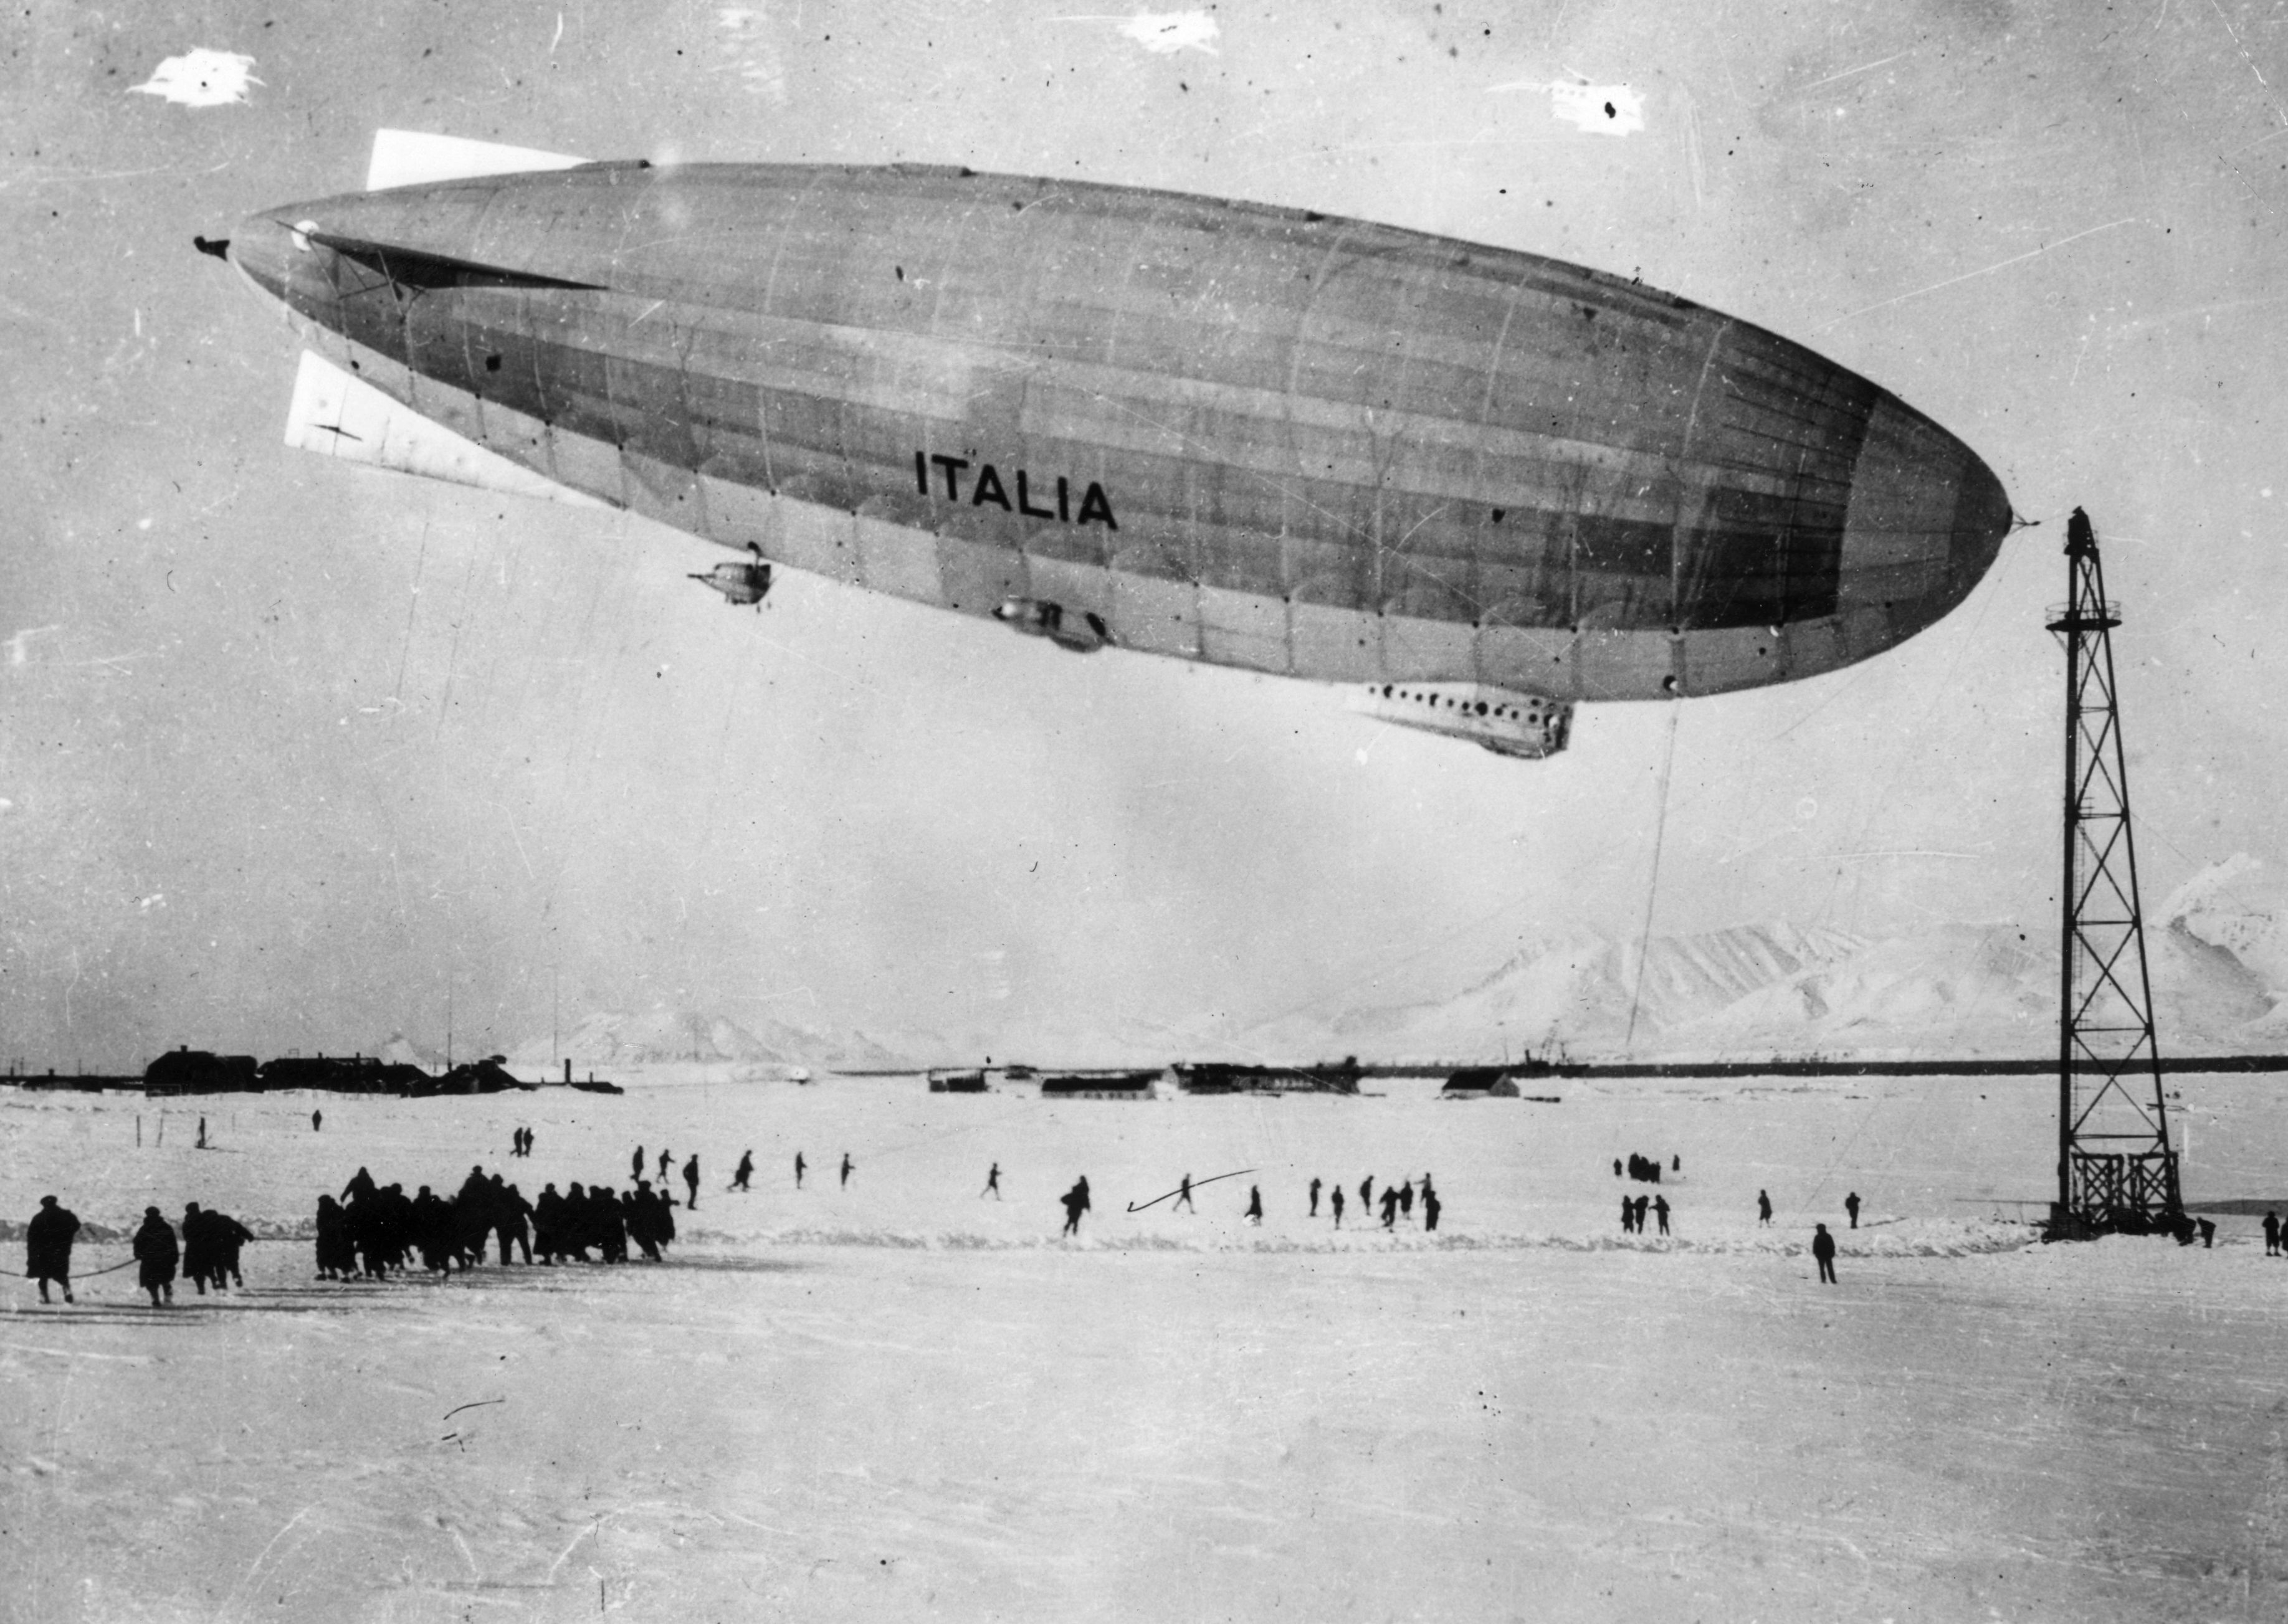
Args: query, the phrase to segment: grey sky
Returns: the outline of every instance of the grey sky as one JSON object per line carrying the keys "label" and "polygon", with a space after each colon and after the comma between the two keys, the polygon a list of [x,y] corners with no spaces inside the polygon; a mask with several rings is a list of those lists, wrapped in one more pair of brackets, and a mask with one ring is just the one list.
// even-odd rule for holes
{"label": "grey sky", "polygon": [[[132,1067],[174,1042],[266,1053],[442,1037],[449,986],[463,1046],[544,1033],[558,975],[566,1012],[671,1004],[819,1025],[932,1028],[1016,1045],[1117,1019],[1177,1026],[1458,987],[1531,937],[1641,930],[1673,727],[1656,931],[1782,917],[1880,934],[1941,918],[2054,923],[2061,667],[2040,612],[2063,594],[2062,515],[2087,507],[2128,622],[2117,640],[2148,898],[2235,851],[2277,856],[2279,655],[2264,625],[2288,583],[2278,534],[2288,105],[2288,40],[2274,7],[1841,4],[1215,8],[1214,51],[1150,51],[1108,16],[1015,5],[210,7],[146,18],[38,1],[9,32],[0,325],[10,383],[0,442],[0,1050],[35,1065]],[[280,446],[295,350],[280,320],[188,242],[258,209],[356,187],[380,124],[608,157],[943,162],[1264,199],[1560,256],[1644,280],[1799,339],[1899,393],[1971,444],[2032,518],[1966,606],[1898,651],[1835,677],[1672,708],[1584,708],[1567,756],[1527,764],[1347,716],[1339,690],[1116,654],[1080,659],[973,622],[789,576],[761,613],[734,613],[682,577],[722,555],[633,519],[523,504],[318,461]],[[255,58],[248,102],[196,110],[128,90],[195,46]],[[1545,84],[1574,74],[1638,90],[1646,128],[1606,137],[1555,119]]]}

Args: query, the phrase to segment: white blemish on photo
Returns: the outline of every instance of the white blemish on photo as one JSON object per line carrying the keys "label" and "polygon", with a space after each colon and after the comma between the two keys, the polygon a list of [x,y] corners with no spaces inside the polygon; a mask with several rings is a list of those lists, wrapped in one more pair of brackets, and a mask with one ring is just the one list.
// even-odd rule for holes
{"label": "white blemish on photo", "polygon": [[1546,91],[1550,96],[1553,117],[1587,132],[1622,136],[1642,130],[1646,125],[1641,95],[1626,84],[1593,84],[1577,76],[1571,80],[1553,82],[1533,80],[1514,81],[1493,86],[1493,91]]}
{"label": "white blemish on photo", "polygon": [[1219,54],[1213,44],[1220,31],[1213,16],[1204,11],[1163,13],[1141,12],[1130,16],[1100,15],[1069,15],[1052,20],[1062,22],[1108,22],[1119,24],[1118,33],[1156,54],[1172,54],[1187,49],[1211,55]]}
{"label": "white blemish on photo", "polygon": [[130,88],[131,91],[160,96],[171,102],[194,107],[209,107],[246,101],[250,89],[263,83],[250,73],[256,60],[249,55],[201,49],[162,60],[147,82]]}

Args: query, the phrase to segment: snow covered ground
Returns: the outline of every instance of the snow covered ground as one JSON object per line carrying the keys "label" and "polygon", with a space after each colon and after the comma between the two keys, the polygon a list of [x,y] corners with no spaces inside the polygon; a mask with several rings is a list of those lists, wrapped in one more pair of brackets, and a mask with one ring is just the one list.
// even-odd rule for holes
{"label": "snow covered ground", "polygon": [[[2046,1086],[2023,1079],[1555,1085],[1564,1102],[1443,1103],[1406,1081],[1374,1098],[1046,1103],[1025,1092],[931,1097],[911,1078],[755,1083],[687,1066],[655,1068],[617,1098],[564,1091],[414,1102],[298,1096],[169,1103],[0,1090],[0,1206],[13,1268],[23,1220],[53,1191],[102,1237],[80,1248],[82,1276],[116,1260],[144,1203],[219,1205],[271,1240],[249,1250],[247,1290],[151,1313],[124,1272],[83,1280],[77,1308],[39,1308],[26,1281],[0,1286],[0,1547],[10,1551],[0,1617],[31,1620],[654,1618],[2052,1620],[2269,1619],[2288,1610],[2288,1264],[2266,1259],[2253,1217],[2226,1217],[2213,1252],[2125,1239],[2064,1248],[2028,1245],[2012,1200],[2042,1199],[2054,1130]],[[633,1146],[703,1158],[703,1194],[665,1267],[489,1270],[449,1284],[322,1285],[310,1278],[308,1215],[361,1163],[381,1179],[455,1186],[476,1160],[521,1184],[624,1179]],[[2176,1080],[2191,1200],[2273,1196],[2287,1121],[2265,1078]],[[1658,1188],[1676,1208],[1672,1242],[1621,1237],[1611,1161],[1633,1152],[1684,1161]],[[1432,1172],[1447,1206],[1440,1233],[1359,1224],[1355,1185]],[[1815,1218],[1840,1232],[1840,1285],[1820,1287],[1804,1249]],[[1085,1172],[1095,1197],[1078,1244],[1060,1241],[1058,1194]],[[1306,1216],[1312,1176],[1350,1188],[1345,1229]],[[1239,1168],[1198,1191],[1196,1214],[1126,1206]],[[753,1194],[723,1189],[745,1148],[759,1163]],[[504,1155],[516,1124],[538,1134],[530,1161]],[[1263,1226],[1243,1220],[1250,1184],[1263,1190]],[[978,1194],[997,1161],[1007,1200]]]}

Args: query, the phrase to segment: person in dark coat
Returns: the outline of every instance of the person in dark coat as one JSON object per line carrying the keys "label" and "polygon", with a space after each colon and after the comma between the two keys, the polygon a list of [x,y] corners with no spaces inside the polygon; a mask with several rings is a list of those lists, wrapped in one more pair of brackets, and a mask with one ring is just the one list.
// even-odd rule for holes
{"label": "person in dark coat", "polygon": [[1398,1192],[1395,1188],[1386,1185],[1381,1200],[1383,1227],[1386,1230],[1393,1230],[1397,1217],[1399,1200]]}
{"label": "person in dark coat", "polygon": [[199,1295],[205,1295],[209,1276],[212,1271],[212,1248],[209,1232],[208,1216],[196,1202],[187,1203],[181,1221],[179,1261],[182,1278],[194,1284]]}
{"label": "person in dark coat", "polygon": [[802,1187],[806,1164],[802,1153],[798,1151],[794,1159],[794,1170],[796,1188],[799,1191]]}
{"label": "person in dark coat", "polygon": [[42,1303],[49,1303],[48,1285],[52,1279],[60,1284],[66,1303],[75,1303],[70,1280],[70,1256],[75,1239],[81,1226],[75,1214],[60,1207],[57,1197],[52,1194],[42,1197],[40,1209],[30,1220],[26,1229],[26,1275],[37,1282]]}
{"label": "person in dark coat", "polygon": [[1323,1185],[1321,1179],[1315,1176],[1310,1181],[1309,1191],[1310,1216],[1316,1218]]}
{"label": "person in dark coat", "polygon": [[1769,1225],[1773,1214],[1773,1208],[1767,1192],[1760,1189],[1758,1197],[1759,1222],[1760,1225]]}
{"label": "person in dark coat", "polygon": [[528,1266],[533,1262],[528,1222],[534,1209],[515,1185],[504,1184],[502,1174],[492,1175],[490,1205],[493,1232],[497,1243],[500,1263],[504,1267],[511,1262],[512,1246],[521,1251],[523,1263]]}
{"label": "person in dark coat", "polygon": [[687,1189],[687,1210],[695,1210],[697,1192],[701,1177],[698,1156],[694,1153],[687,1161],[682,1170],[682,1176]]}
{"label": "person in dark coat", "polygon": [[139,1284],[150,1294],[152,1307],[172,1306],[172,1286],[180,1256],[176,1234],[155,1206],[148,1206],[143,1222],[133,1239],[132,1252],[139,1264]]}
{"label": "person in dark coat", "polygon": [[1664,1237],[1670,1233],[1669,1221],[1671,1208],[1663,1196],[1654,1200],[1653,1210],[1656,1220],[1657,1232]]}
{"label": "person in dark coat", "polygon": [[735,1172],[732,1187],[742,1192],[748,1192],[753,1169],[752,1153],[750,1150],[743,1153]]}
{"label": "person in dark coat", "polygon": [[659,1154],[657,1176],[663,1184],[668,1176],[671,1164],[671,1152],[664,1146]]}
{"label": "person in dark coat", "polygon": [[647,1180],[639,1180],[635,1192],[628,1198],[625,1227],[629,1240],[634,1243],[647,1261],[662,1262],[658,1243],[658,1213],[665,1204]]}
{"label": "person in dark coat", "polygon": [[1426,1176],[1422,1191],[1422,1200],[1424,1205],[1426,1232],[1435,1232],[1438,1227],[1442,1204],[1439,1197]]}
{"label": "person in dark coat", "polygon": [[339,1198],[341,1201],[347,1203],[360,1197],[372,1194],[377,1187],[367,1168],[361,1165],[346,1186]]}
{"label": "person in dark coat", "polygon": [[1342,1187],[1339,1184],[1332,1187],[1330,1197],[1330,1204],[1335,1228],[1340,1229],[1345,1205],[1345,1196]]}
{"label": "person in dark coat", "polygon": [[312,1115],[312,1124],[314,1132],[321,1131],[322,1125],[322,1109],[314,1109]]}
{"label": "person in dark coat", "polygon": [[1245,1215],[1250,1224],[1260,1226],[1263,1212],[1259,1186],[1251,1185],[1250,1199]]}
{"label": "person in dark coat", "polygon": [[226,1281],[242,1289],[244,1284],[241,1266],[242,1247],[256,1239],[251,1232],[230,1216],[211,1209],[207,1213],[211,1264],[210,1276],[218,1291],[224,1288]]}
{"label": "person in dark coat", "polygon": [[1854,1192],[1847,1194],[1844,1203],[1848,1216],[1850,1228],[1855,1230],[1858,1226],[1858,1216],[1861,1205],[1860,1197]]}
{"label": "person in dark coat", "polygon": [[1172,1213],[1177,1207],[1190,1208],[1196,1212],[1192,1193],[1191,1181],[1188,1171],[1182,1175],[1177,1197],[1171,1208]]}
{"label": "person in dark coat", "polygon": [[1635,1225],[1635,1209],[1633,1199],[1625,1195],[1621,1200],[1621,1222],[1624,1233],[1633,1232]]}
{"label": "person in dark coat", "polygon": [[1086,1179],[1084,1175],[1061,1200],[1068,1216],[1061,1235],[1076,1238],[1082,1214],[1090,1209],[1091,1202]]}
{"label": "person in dark coat", "polygon": [[1837,1283],[1834,1264],[1836,1243],[1822,1223],[1815,1225],[1815,1232],[1811,1248],[1818,1267],[1820,1279],[1825,1283]]}
{"label": "person in dark coat", "polygon": [[840,1163],[840,1185],[846,1188],[855,1164],[846,1151],[842,1156]]}
{"label": "person in dark coat", "polygon": [[346,1279],[354,1270],[354,1250],[348,1240],[346,1214],[331,1194],[320,1195],[315,1223],[314,1253],[319,1279]]}
{"label": "person in dark coat", "polygon": [[984,1188],[981,1191],[979,1200],[990,1193],[997,1201],[1003,1199],[999,1180],[999,1168],[997,1161],[989,1165],[988,1177]]}
{"label": "person in dark coat", "polygon": [[635,1149],[632,1159],[631,1181],[639,1180],[643,1176],[646,1164],[644,1149],[640,1144]]}
{"label": "person in dark coat", "polygon": [[2278,1256],[2280,1248],[2281,1226],[2277,1213],[2268,1210],[2265,1215],[2262,1226],[2265,1237],[2267,1256]]}
{"label": "person in dark coat", "polygon": [[1650,1197],[1641,1194],[1635,1198],[1633,1205],[1633,1230],[1640,1234],[1644,1234],[1650,1201]]}
{"label": "person in dark coat", "polygon": [[1359,1205],[1371,1216],[1373,1205],[1372,1190],[1373,1179],[1371,1174],[1362,1180],[1359,1189]]}
{"label": "person in dark coat", "polygon": [[1410,1177],[1400,1187],[1399,1200],[1402,1215],[1411,1220],[1414,1200],[1414,1191],[1412,1182]]}

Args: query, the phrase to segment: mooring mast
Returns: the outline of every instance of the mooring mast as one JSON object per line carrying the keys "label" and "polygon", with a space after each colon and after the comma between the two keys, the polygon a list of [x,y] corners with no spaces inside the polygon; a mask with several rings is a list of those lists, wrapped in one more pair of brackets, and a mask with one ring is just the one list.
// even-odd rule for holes
{"label": "mooring mast", "polygon": [[2059,1081],[2058,1194],[2050,1225],[2053,1236],[2083,1236],[2107,1231],[2144,1232],[2173,1225],[2182,1216],[2177,1161],[2169,1139],[2143,936],[2109,631],[2121,622],[2117,605],[2105,599],[2098,545],[2085,514],[2077,507],[2069,521],[2067,541],[2070,598],[2048,623],[2068,654]]}

